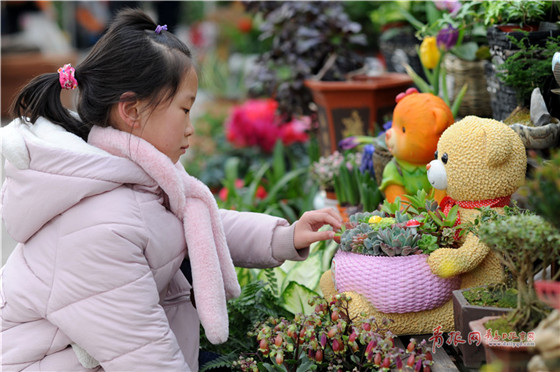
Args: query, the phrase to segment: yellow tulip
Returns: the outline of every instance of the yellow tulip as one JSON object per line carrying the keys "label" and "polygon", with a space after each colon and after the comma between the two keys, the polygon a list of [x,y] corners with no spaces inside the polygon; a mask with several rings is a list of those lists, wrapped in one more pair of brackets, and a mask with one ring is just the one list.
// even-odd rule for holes
{"label": "yellow tulip", "polygon": [[440,58],[440,52],[437,46],[436,37],[430,36],[425,37],[420,46],[420,58],[421,62],[426,68],[431,69],[435,68]]}

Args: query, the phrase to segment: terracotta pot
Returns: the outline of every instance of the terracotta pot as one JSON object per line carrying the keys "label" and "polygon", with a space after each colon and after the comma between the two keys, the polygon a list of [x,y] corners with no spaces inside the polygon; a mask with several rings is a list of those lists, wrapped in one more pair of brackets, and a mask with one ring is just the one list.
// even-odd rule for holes
{"label": "terracotta pot", "polygon": [[[454,324],[455,330],[460,332],[463,339],[467,340],[467,336],[470,331],[469,322],[477,320],[486,316],[498,316],[514,310],[510,308],[488,307],[469,304],[462,293],[470,288],[453,291],[453,302]],[[466,367],[473,368],[478,368],[486,361],[483,347],[479,345],[465,343],[463,344],[458,344],[457,347],[462,356],[463,363]]]}
{"label": "terracotta pot", "polygon": [[538,280],[540,281],[535,281],[534,286],[538,296],[540,300],[546,303],[550,306],[560,310],[560,282],[556,281],[546,280]]}
{"label": "terracotta pot", "polygon": [[314,101],[318,107],[319,131],[318,138],[322,156],[327,156],[337,150],[339,141],[346,137],[354,135],[374,135],[376,122],[381,127],[384,114],[391,113],[395,105],[395,97],[412,85],[412,80],[407,74],[395,73],[388,73],[378,76],[370,77],[356,76],[354,80],[340,81],[325,81],[307,80],[303,83],[311,90]]}
{"label": "terracotta pot", "polygon": [[487,330],[485,325],[488,321],[500,318],[496,316],[487,316],[469,323],[470,329],[474,332],[478,332],[481,336],[481,342],[485,351],[486,362],[491,363],[497,360],[501,362],[502,367],[501,372],[526,372],[529,361],[536,353],[532,349],[532,348],[526,345],[517,346],[503,345],[498,342],[494,344],[492,341],[485,337]]}

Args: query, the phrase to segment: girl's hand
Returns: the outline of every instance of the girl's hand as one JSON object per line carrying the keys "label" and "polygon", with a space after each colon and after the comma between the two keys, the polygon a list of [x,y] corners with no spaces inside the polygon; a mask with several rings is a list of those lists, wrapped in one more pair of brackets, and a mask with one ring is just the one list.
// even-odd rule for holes
{"label": "girl's hand", "polygon": [[332,226],[334,231],[340,229],[342,224],[342,219],[336,210],[332,208],[322,208],[324,209],[309,211],[305,212],[297,222],[294,229],[294,245],[296,249],[302,249],[317,241],[332,239],[335,234],[333,230],[318,231],[323,225],[327,224]]}

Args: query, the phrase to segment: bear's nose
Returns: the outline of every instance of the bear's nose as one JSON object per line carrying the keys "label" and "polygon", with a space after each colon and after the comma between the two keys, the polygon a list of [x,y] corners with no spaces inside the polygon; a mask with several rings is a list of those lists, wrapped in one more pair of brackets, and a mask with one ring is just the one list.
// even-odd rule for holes
{"label": "bear's nose", "polygon": [[428,162],[428,164],[426,164],[426,168],[428,171],[431,167],[431,166]]}

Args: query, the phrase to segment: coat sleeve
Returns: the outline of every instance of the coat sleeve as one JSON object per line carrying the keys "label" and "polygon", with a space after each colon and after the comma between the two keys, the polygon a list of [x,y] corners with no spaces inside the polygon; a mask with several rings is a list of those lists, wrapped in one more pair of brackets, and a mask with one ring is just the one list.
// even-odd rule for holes
{"label": "coat sleeve", "polygon": [[309,248],[296,250],[293,241],[295,223],[291,225],[284,219],[259,213],[243,212],[221,209],[220,211],[227,242],[234,264],[240,267],[262,268],[279,266],[286,260],[300,261],[306,259],[309,253]]}
{"label": "coat sleeve", "polygon": [[46,318],[77,344],[84,349],[108,371],[134,370],[139,371],[190,371],[168,322],[165,312],[159,303],[159,296],[154,278],[142,250],[148,240],[141,226],[135,226],[107,224],[94,226],[60,237],[57,249],[57,263],[50,296],[46,311]]}

